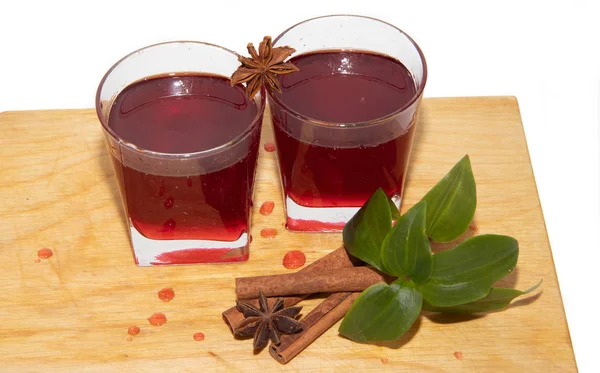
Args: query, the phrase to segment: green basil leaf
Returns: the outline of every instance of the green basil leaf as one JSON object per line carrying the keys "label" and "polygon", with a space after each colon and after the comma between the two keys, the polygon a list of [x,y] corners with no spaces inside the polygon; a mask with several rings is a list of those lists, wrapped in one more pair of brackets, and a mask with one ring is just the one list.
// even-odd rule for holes
{"label": "green basil leaf", "polygon": [[382,246],[381,257],[382,263],[386,273],[402,278],[409,277],[416,284],[420,284],[424,283],[428,280],[432,270],[432,256],[428,237],[425,231],[426,223],[426,201],[421,201],[414,206],[402,216],[388,234],[384,241]]}
{"label": "green basil leaf", "polygon": [[512,300],[519,296],[533,292],[535,290],[541,285],[542,281],[541,281],[529,289],[523,291],[509,288],[492,288],[487,296],[476,301],[451,307],[437,307],[432,305],[425,301],[423,303],[423,310],[438,312],[461,313],[467,313],[488,312],[502,309],[509,305]]}
{"label": "green basil leaf", "polygon": [[518,241],[511,237],[498,235],[480,235],[469,238],[450,250],[441,252],[433,255],[433,267],[429,281],[417,288],[423,293],[423,297],[432,305],[440,307],[449,307],[472,302],[487,296],[493,283],[505,277],[516,266],[518,255]]}
{"label": "green basil leaf", "polygon": [[393,340],[397,339],[405,333],[415,321],[420,313],[422,302],[422,296],[415,288],[405,286],[397,281],[389,285],[384,283],[374,284],[362,292],[352,305],[341,323],[339,330],[340,334],[357,342]]}
{"label": "green basil leaf", "polygon": [[349,221],[345,225],[343,231],[343,240],[345,248],[349,251],[349,253],[378,269],[383,270],[380,257],[381,246],[387,234],[391,228],[392,220],[391,215],[389,198],[380,187]]}
{"label": "green basil leaf", "polygon": [[427,234],[433,241],[440,242],[449,242],[461,236],[467,229],[474,216],[476,205],[476,187],[470,161],[467,154],[421,199],[427,201]]}

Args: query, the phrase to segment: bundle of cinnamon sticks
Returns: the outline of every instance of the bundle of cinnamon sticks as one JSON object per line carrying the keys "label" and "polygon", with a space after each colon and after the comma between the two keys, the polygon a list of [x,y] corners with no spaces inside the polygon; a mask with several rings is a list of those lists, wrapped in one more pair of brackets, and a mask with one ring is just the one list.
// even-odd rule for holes
{"label": "bundle of cinnamon sticks", "polygon": [[[263,292],[266,297],[281,297],[284,301],[284,307],[289,307],[298,303],[309,295],[317,293],[331,293],[328,297],[299,321],[302,325],[302,331],[296,334],[282,335],[280,345],[271,345],[269,349],[270,354],[280,363],[285,364],[291,360],[344,316],[357,296],[364,290],[375,283],[392,280],[351,256],[342,246],[296,273],[266,276],[236,278],[236,295],[239,300],[248,300],[257,306],[259,290]],[[232,331],[242,323],[244,316],[235,306],[223,312],[224,321],[228,324]],[[268,298],[269,308],[275,303],[275,298]]]}

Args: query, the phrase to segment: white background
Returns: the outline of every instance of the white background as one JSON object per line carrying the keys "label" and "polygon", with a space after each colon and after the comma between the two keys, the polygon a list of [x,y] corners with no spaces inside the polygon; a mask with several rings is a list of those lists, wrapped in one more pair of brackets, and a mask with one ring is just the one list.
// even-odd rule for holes
{"label": "white background", "polygon": [[304,19],[325,14],[346,13],[373,16],[397,25],[415,39],[425,53],[430,70],[425,97],[446,96],[512,95],[518,98],[557,270],[578,365],[582,372],[596,372],[599,365],[597,308],[598,290],[596,264],[600,260],[598,239],[600,206],[598,195],[600,100],[600,11],[594,1],[375,1],[251,1],[124,1],[2,1],[0,7],[0,110],[79,108],[93,107],[96,87],[106,70],[122,56],[140,47],[162,41],[187,39],[212,42],[245,54],[246,42],[259,42],[265,34],[275,36],[286,28]]}

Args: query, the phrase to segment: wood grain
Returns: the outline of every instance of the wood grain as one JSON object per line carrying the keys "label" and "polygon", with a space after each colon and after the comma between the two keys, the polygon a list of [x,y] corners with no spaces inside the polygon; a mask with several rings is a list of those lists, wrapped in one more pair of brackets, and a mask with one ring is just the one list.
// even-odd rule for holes
{"label": "wood grain", "polygon": [[[336,325],[285,367],[276,363],[266,350],[254,356],[250,341],[234,341],[220,314],[234,303],[234,277],[290,272],[280,264],[287,250],[303,249],[309,263],[341,245],[341,235],[285,232],[275,153],[260,152],[255,199],[255,211],[266,200],[275,200],[276,208],[271,216],[253,215],[251,255],[248,263],[170,267],[136,267],[133,261],[114,176],[103,142],[101,128],[92,110],[9,112],[0,114],[0,191],[2,195],[0,235],[0,365],[2,371],[141,372],[334,371],[447,372],[552,372],[577,371],[546,231],[516,100],[510,97],[482,98],[448,98],[424,99],[402,209],[412,206],[466,152],[471,158],[478,188],[478,208],[475,219],[479,232],[509,234],[520,240],[519,266],[502,285],[526,288],[544,279],[540,292],[514,303],[506,311],[473,317],[424,314],[404,337],[393,343],[374,345],[354,343],[337,335]],[[160,327],[150,326],[146,319],[155,312],[165,312],[169,322]],[[164,287],[173,287],[176,297],[168,304],[158,299],[157,292]],[[35,264],[38,249],[51,247],[55,256]],[[260,237],[261,228],[277,228],[280,235],[271,240]],[[272,139],[271,121],[265,118],[262,143]],[[138,324],[142,332],[128,342],[127,327]],[[207,336],[203,342],[194,341],[193,334],[200,331]],[[303,301],[307,313],[319,300]]]}

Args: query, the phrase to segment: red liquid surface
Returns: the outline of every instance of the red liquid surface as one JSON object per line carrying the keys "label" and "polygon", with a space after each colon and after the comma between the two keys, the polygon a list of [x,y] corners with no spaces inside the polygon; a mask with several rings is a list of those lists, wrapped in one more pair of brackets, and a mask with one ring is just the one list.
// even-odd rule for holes
{"label": "red liquid surface", "polygon": [[[109,125],[119,137],[144,149],[165,153],[183,153],[204,151],[224,144],[236,138],[250,126],[257,114],[258,108],[246,96],[241,86],[231,87],[227,78],[207,75],[181,75],[157,77],[138,82],[124,89],[115,100],[109,116]],[[113,158],[119,183],[123,193],[128,214],[134,227],[145,237],[158,240],[173,239],[192,239],[226,241],[235,241],[245,232],[249,231],[248,213],[251,206],[251,196],[260,131],[256,130],[251,133],[251,143],[247,154],[237,162],[214,172],[177,176],[167,176],[143,172],[122,163],[119,159]],[[221,261],[211,256],[211,261]],[[210,250],[206,250],[206,255],[211,255]]]}
{"label": "red liquid surface", "polygon": [[[301,206],[312,207],[360,207],[379,186],[390,196],[401,195],[414,130],[413,115],[398,116],[374,125],[367,141],[351,143],[340,146],[324,145],[316,141],[305,142],[301,136],[292,136],[289,129],[304,127],[298,134],[310,132],[312,126],[293,116],[282,113],[280,105],[272,105],[274,126],[283,185],[288,196]],[[279,77],[283,93],[274,95],[292,110],[306,117],[322,121],[338,123],[353,123],[370,121],[385,117],[410,104],[416,95],[416,85],[407,68],[398,61],[385,56],[370,53],[333,51],[299,55],[291,60],[301,71]],[[353,135],[356,131],[352,128],[338,130],[335,136]]]}

